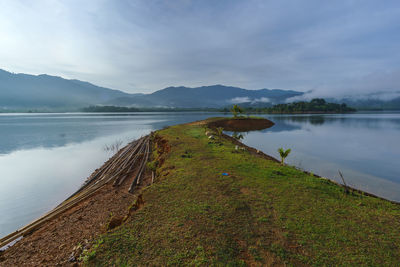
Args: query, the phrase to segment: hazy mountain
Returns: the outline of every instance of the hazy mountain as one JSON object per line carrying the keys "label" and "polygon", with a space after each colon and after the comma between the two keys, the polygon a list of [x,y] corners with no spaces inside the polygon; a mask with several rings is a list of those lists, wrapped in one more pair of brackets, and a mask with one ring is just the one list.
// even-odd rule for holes
{"label": "hazy mountain", "polygon": [[345,98],[337,100],[336,102],[346,103],[347,105],[355,108],[361,110],[372,110],[377,109],[388,110],[400,110],[400,97],[395,97],[392,99],[383,99],[372,97],[365,97],[361,99],[353,98]]}
{"label": "hazy mountain", "polygon": [[100,87],[87,82],[83,82],[78,80],[68,80],[60,77],[45,75],[14,74],[0,69],[0,109],[19,110],[35,109],[44,110],[74,110],[93,105],[108,105],[142,107],[166,107],[189,108],[214,107],[224,107],[229,106],[235,103],[240,103],[244,105],[257,104],[267,105],[271,103],[277,103],[285,101],[287,98],[301,95],[304,93],[295,91],[274,89],[250,90],[234,87],[219,85],[207,86],[194,88],[182,87],[169,87],[150,94],[129,94],[121,91]]}
{"label": "hazy mountain", "polygon": [[15,74],[0,69],[0,107],[10,109],[32,109],[39,108],[63,110],[64,109],[71,110],[71,109],[84,107],[90,105],[101,104],[115,98],[122,97],[130,95],[121,91],[100,87],[89,83],[76,80],[69,80],[54,76],[44,75]]}
{"label": "hazy mountain", "polygon": [[[334,98],[326,98],[327,102],[340,103],[345,103],[349,106],[355,108],[359,110],[400,110],[400,91],[389,91],[391,92],[384,91],[379,92],[367,93],[366,94],[349,96]],[[308,97],[305,94],[304,97]]]}
{"label": "hazy mountain", "polygon": [[210,86],[206,86],[193,88],[185,87],[170,87],[148,94],[137,96],[122,97],[106,102],[110,105],[120,105],[141,107],[145,106],[162,107],[196,108],[217,107],[225,107],[237,103],[244,105],[256,104],[269,105],[283,102],[288,98],[301,95],[304,93],[288,90],[272,89],[250,90],[234,87],[219,85],[214,85]]}
{"label": "hazy mountain", "polygon": [[[70,80],[55,76],[41,75],[15,74],[0,69],[0,110],[26,110],[30,109],[56,111],[76,111],[88,106],[101,105],[109,105],[131,107],[144,107],[148,108],[155,107],[186,108],[221,108],[230,106],[234,104],[239,104],[244,107],[267,107],[277,103],[292,102],[290,98],[299,99],[306,95],[302,92],[290,90],[272,89],[251,90],[235,87],[220,85],[205,86],[193,88],[185,87],[170,87],[148,94],[130,94],[120,91],[97,86],[90,83],[77,80]],[[400,109],[400,91],[393,95],[378,93],[361,96],[338,99],[327,99],[327,101],[345,103],[349,106],[361,109]]]}

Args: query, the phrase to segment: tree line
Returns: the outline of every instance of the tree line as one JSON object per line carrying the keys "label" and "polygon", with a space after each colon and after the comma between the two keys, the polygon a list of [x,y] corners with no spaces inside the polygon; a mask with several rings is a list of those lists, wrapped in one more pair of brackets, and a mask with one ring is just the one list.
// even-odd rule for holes
{"label": "tree line", "polygon": [[[349,107],[344,103],[340,104],[334,103],[327,103],[324,99],[320,98],[316,98],[308,102],[304,101],[282,104],[278,104],[271,107],[250,107],[242,108],[242,112],[249,113],[274,113],[279,114],[302,113],[342,113],[355,112],[356,109]],[[228,111],[228,109],[225,110]]]}

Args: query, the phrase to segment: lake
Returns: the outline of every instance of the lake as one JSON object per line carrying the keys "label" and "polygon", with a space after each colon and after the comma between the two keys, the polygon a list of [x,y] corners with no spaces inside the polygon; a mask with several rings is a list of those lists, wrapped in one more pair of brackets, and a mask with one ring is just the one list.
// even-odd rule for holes
{"label": "lake", "polygon": [[[114,113],[28,114],[0,114],[0,215],[0,237],[13,232],[56,206],[78,188],[90,174],[112,155],[113,151],[107,151],[106,147],[115,144],[124,144],[143,135],[166,126],[204,119],[211,116],[219,116],[224,115],[203,112],[171,113],[148,112],[150,113]],[[398,161],[400,157],[400,112],[385,113],[363,113],[331,115],[262,115],[276,123],[273,127],[265,130],[245,133],[243,142],[277,158],[279,157],[277,151],[278,147],[291,148],[292,152],[287,159],[287,163],[334,180],[339,181],[338,170],[343,173],[347,183],[352,186],[392,200],[400,201],[400,182]]]}

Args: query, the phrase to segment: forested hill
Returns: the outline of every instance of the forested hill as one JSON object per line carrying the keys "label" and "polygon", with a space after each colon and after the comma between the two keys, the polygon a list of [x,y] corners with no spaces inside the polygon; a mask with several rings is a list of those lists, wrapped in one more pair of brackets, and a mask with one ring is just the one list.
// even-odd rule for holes
{"label": "forested hill", "polygon": [[329,103],[324,100],[325,99],[317,98],[307,102],[303,101],[284,104],[278,104],[271,107],[261,108],[246,108],[247,113],[248,112],[273,113],[291,114],[292,113],[340,113],[355,112],[356,109],[349,107],[344,103],[340,104],[334,103]]}

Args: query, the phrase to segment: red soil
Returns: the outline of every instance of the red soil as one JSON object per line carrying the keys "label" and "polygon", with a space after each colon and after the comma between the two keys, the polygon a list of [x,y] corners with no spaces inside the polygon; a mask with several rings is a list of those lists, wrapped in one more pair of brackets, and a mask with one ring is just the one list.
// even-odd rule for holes
{"label": "red soil", "polygon": [[[129,187],[135,174],[120,187],[114,187],[110,184],[105,186],[92,196],[53,219],[45,223],[42,227],[31,234],[25,237],[10,248],[0,254],[0,266],[79,266],[79,257],[84,249],[88,249],[98,235],[118,226],[128,217],[133,215],[135,210],[143,205],[141,198],[138,199],[141,189],[151,183],[151,175],[145,175],[141,186],[135,190],[135,194],[128,193]],[[133,204],[136,203],[138,207]]]}
{"label": "red soil", "polygon": [[215,128],[220,127],[227,131],[232,131],[243,132],[255,130],[260,130],[268,128],[273,126],[275,124],[271,121],[266,119],[260,119],[245,118],[241,119],[223,119],[211,122],[207,125],[211,128]]}

